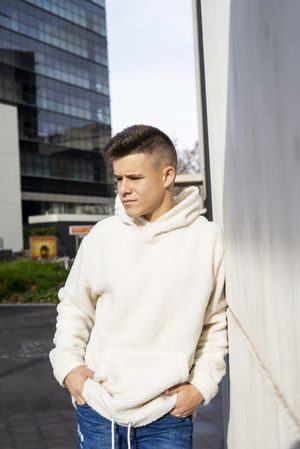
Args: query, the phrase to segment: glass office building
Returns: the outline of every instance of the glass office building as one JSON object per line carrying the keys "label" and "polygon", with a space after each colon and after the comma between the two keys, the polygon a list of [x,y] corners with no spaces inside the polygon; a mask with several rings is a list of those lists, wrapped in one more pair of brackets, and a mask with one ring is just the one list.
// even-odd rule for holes
{"label": "glass office building", "polygon": [[17,106],[18,114],[21,172],[23,223],[27,222],[28,216],[49,213],[85,213],[102,214],[109,213],[111,209],[113,190],[112,176],[102,156],[101,150],[111,135],[105,5],[104,0],[0,0],[0,102]]}

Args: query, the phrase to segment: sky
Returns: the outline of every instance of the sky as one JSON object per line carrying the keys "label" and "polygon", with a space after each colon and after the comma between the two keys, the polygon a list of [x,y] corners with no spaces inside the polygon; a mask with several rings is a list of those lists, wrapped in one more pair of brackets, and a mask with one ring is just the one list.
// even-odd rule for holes
{"label": "sky", "polygon": [[197,126],[196,93],[191,0],[106,0],[107,30],[112,130],[113,135],[128,126],[141,123],[158,127],[170,136],[179,151],[186,148],[192,149],[198,136]]}

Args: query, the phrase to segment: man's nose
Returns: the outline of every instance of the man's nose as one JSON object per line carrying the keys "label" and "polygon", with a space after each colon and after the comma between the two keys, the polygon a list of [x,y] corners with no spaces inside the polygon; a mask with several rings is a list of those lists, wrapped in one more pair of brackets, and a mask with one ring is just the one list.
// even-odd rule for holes
{"label": "man's nose", "polygon": [[122,196],[123,195],[127,194],[131,192],[130,183],[128,179],[123,178],[119,185],[119,192]]}

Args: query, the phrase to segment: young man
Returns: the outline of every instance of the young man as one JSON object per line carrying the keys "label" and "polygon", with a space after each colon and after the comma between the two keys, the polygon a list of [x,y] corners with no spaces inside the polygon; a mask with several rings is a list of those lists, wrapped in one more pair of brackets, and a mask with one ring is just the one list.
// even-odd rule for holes
{"label": "young man", "polygon": [[97,223],[82,242],[65,285],[59,292],[57,327],[54,339],[55,347],[49,355],[58,382],[68,388],[77,412],[80,449],[134,448],[139,449],[191,449],[193,424],[199,404],[208,404],[218,391],[218,384],[225,373],[224,357],[227,352],[226,302],[224,296],[224,254],[222,232],[218,226],[201,215],[202,201],[197,188],[191,186],[174,198],[174,183],[177,159],[175,149],[170,139],[158,129],[143,125],[133,125],[114,136],[104,149],[105,156],[112,160],[118,193],[115,205],[115,215]]}

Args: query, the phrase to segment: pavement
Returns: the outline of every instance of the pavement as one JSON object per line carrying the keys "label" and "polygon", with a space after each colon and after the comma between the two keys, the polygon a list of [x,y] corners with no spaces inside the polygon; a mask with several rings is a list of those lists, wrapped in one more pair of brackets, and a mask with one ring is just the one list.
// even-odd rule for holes
{"label": "pavement", "polygon": [[[0,305],[0,445],[0,449],[78,449],[76,430],[76,415],[67,390],[59,386],[53,375],[48,356],[49,352],[53,345],[53,336],[55,331],[56,313],[56,307],[52,305]],[[223,421],[221,387],[217,396],[207,406],[200,406],[194,426],[194,449],[224,449]]]}

